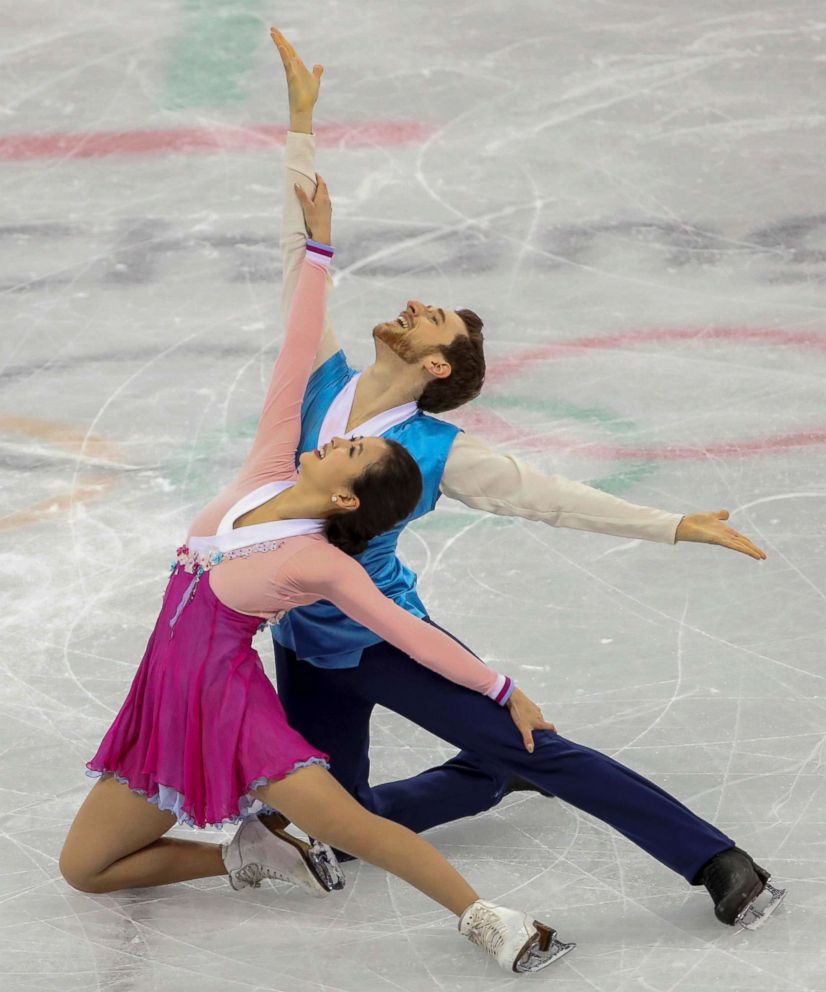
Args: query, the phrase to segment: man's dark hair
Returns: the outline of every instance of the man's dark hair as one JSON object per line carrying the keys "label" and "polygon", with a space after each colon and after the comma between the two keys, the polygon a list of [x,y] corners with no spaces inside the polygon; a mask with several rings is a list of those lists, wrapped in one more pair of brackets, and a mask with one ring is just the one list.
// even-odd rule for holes
{"label": "man's dark hair", "polygon": [[479,395],[484,381],[486,369],[484,351],[483,320],[469,308],[455,311],[465,324],[467,335],[458,332],[451,344],[438,349],[451,367],[451,374],[445,379],[434,378],[427,385],[418,399],[418,407],[425,412],[438,413],[457,408]]}
{"label": "man's dark hair", "polygon": [[363,552],[372,538],[390,529],[412,513],[422,495],[422,478],[417,463],[407,449],[397,442],[386,440],[389,449],[381,459],[365,469],[351,484],[353,494],[359,498],[358,509],[337,513],[326,520],[324,531],[328,541],[349,555],[357,555]]}

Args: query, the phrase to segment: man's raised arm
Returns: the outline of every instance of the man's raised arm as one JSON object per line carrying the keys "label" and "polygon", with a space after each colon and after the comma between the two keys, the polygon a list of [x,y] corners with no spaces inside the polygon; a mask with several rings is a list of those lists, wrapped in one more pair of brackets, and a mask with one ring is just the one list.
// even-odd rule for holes
{"label": "man's raised arm", "polygon": [[[305,251],[307,236],[303,213],[294,188],[298,184],[312,200],[316,191],[315,154],[315,139],[312,132],[313,110],[318,97],[323,67],[314,65],[312,72],[308,71],[292,46],[280,32],[273,28],[272,37],[283,62],[288,89],[290,113],[290,128],[286,140],[282,222],[280,240],[282,256],[282,314],[286,322]],[[317,368],[340,349],[328,317],[313,369]]]}

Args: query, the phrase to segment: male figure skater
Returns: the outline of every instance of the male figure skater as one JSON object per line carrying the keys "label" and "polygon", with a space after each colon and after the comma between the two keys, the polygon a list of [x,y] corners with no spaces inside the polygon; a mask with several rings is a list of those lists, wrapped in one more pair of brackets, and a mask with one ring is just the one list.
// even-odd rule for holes
{"label": "male figure skater", "polygon": [[[652,783],[608,757],[547,730],[531,731],[543,718],[517,687],[508,705],[513,718],[483,698],[432,673],[340,613],[329,603],[291,610],[274,629],[278,691],[292,726],[332,757],[332,773],[365,807],[418,831],[491,808],[516,787],[555,796],[605,821],[694,885],[706,885],[722,923],[758,926],[784,895],[768,884],[769,875],[725,835]],[[374,327],[375,362],[359,375],[349,367],[329,324],[304,398],[300,451],[321,449],[338,435],[383,436],[402,442],[419,462],[425,489],[411,520],[433,509],[442,492],[475,508],[585,530],[670,543],[694,541],[724,546],[761,560],[765,553],[725,523],[727,511],[678,515],[632,504],[558,476],[545,477],[514,457],[498,453],[427,413],[455,408],[479,394],[485,372],[480,319],[471,311],[454,311],[410,300],[398,318]],[[386,707],[461,749],[454,759],[407,780],[369,786],[369,718],[376,703]],[[307,70],[288,41],[276,32],[275,39],[285,67],[290,103],[290,128],[286,148],[286,191],[298,183],[311,195],[315,190],[313,115],[322,69]],[[359,560],[382,591],[414,614],[428,618],[416,591],[415,576],[395,555],[400,526],[374,539]],[[282,234],[285,308],[289,306],[306,237],[302,213],[294,195],[285,195]],[[764,889],[773,897],[763,912],[753,905]]]}

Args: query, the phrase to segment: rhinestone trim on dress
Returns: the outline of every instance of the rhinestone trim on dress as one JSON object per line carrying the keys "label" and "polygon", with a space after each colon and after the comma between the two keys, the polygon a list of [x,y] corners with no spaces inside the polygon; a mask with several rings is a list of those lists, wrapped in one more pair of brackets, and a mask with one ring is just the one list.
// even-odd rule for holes
{"label": "rhinestone trim on dress", "polygon": [[220,564],[224,559],[246,558],[255,553],[272,551],[277,549],[284,543],[284,539],[261,542],[224,552],[218,551],[199,552],[191,549],[186,545],[180,546],[176,552],[176,560],[172,563],[171,571],[180,565],[189,573],[197,572],[201,574]]}
{"label": "rhinestone trim on dress", "polygon": [[[171,563],[170,574],[179,566],[195,577],[186,591],[170,624],[173,629],[184,607],[194,597],[200,578],[203,574],[227,559],[246,558],[255,553],[276,550],[284,543],[284,539],[261,542],[224,552],[213,550],[201,552],[190,549],[187,545],[180,546],[176,552],[176,559]],[[280,610],[263,620],[259,628],[259,632],[267,626],[279,624],[286,611]]]}

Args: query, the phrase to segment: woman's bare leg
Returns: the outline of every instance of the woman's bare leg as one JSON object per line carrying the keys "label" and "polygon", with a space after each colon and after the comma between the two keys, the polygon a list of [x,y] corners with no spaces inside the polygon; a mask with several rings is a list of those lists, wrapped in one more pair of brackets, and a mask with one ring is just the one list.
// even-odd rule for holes
{"label": "woman's bare leg", "polygon": [[67,882],[81,891],[103,893],[129,888],[159,885],[227,874],[218,845],[199,841],[162,838],[176,822],[174,814],[163,812],[109,775],[95,784],[74,819],[60,856],[60,870]]}
{"label": "woman's bare leg", "polygon": [[[110,776],[96,783],[75,817],[60,857],[61,872],[70,885],[85,892],[102,893],[128,888],[152,886],[226,874],[218,844],[162,837],[177,822],[171,813],[163,812]],[[401,877],[459,916],[478,896],[462,877],[431,845],[407,829],[368,812],[346,793],[324,769],[313,765],[258,790],[256,796],[272,806],[307,833]]]}
{"label": "woman's bare leg", "polygon": [[316,765],[301,769],[283,779],[262,787],[253,794],[263,802],[277,809],[307,834],[397,875],[458,916],[479,897],[458,872],[428,843],[408,829],[364,810],[322,767]]}

